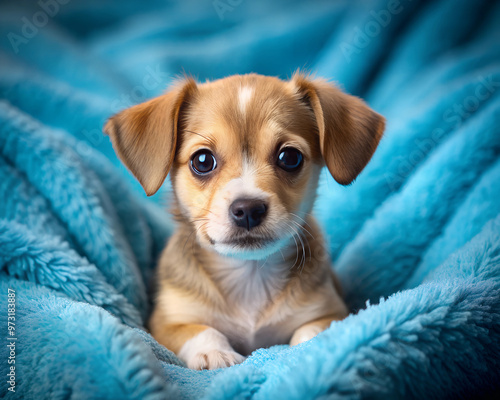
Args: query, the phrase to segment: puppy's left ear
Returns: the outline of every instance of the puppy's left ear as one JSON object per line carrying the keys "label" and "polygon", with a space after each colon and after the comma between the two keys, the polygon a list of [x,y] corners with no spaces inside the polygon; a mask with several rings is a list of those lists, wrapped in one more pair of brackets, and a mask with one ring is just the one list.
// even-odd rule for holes
{"label": "puppy's left ear", "polygon": [[148,196],[155,194],[163,183],[173,163],[177,141],[179,116],[182,105],[187,101],[188,96],[196,90],[196,84],[193,79],[189,78],[173,87],[170,91],[163,95],[141,104],[136,105],[115,115],[108,120],[103,129],[106,134],[110,136],[114,149],[121,160],[140,182]]}
{"label": "puppy's left ear", "polygon": [[292,88],[298,96],[314,113],[317,122],[320,146],[321,151],[327,167],[333,177],[339,184],[348,185],[356,178],[370,160],[382,136],[385,126],[385,119],[370,108],[359,98],[346,94],[332,84],[320,79],[311,80],[301,74],[297,73],[291,79]]}

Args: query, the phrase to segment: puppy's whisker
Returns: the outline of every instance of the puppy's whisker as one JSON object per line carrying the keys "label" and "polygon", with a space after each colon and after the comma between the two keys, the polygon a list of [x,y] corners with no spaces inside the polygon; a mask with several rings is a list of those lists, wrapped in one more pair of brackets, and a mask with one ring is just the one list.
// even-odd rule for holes
{"label": "puppy's whisker", "polygon": [[289,225],[286,221],[285,224],[289,227],[292,234],[292,237],[295,243],[296,247],[296,258],[291,268],[292,269],[294,268],[298,260],[299,254],[299,245],[296,239],[295,240],[295,235],[299,236],[298,235],[298,233],[293,226]]}
{"label": "puppy's whisker", "polygon": [[203,207],[198,207],[201,209],[205,211],[214,215],[216,214],[214,213],[210,210]]}
{"label": "puppy's whisker", "polygon": [[[305,227],[304,225],[308,226],[309,228],[313,230],[313,229],[307,221],[303,218],[296,214],[292,213],[289,214],[297,218],[303,222],[301,225],[301,228],[304,229],[305,229]],[[310,231],[306,230],[306,231],[313,239],[315,238],[314,235],[311,234]],[[293,221],[296,222],[298,221]]]}
{"label": "puppy's whisker", "polygon": [[193,234],[194,232],[195,234],[195,229],[192,229],[190,234],[187,237],[185,242],[183,246],[183,251],[184,253],[185,249],[187,243]]}
{"label": "puppy's whisker", "polygon": [[[313,234],[302,225],[292,219],[291,222],[295,224],[299,229],[300,232],[307,232],[310,237],[314,240],[315,238]],[[307,245],[309,257],[309,261],[313,260],[312,259],[312,254],[308,237],[304,235],[303,238],[305,242]],[[302,267],[303,268],[305,264],[305,253],[304,255],[304,263]],[[303,248],[304,253],[305,252],[305,248]],[[292,213],[292,215],[296,215],[294,214]]]}
{"label": "puppy's whisker", "polygon": [[305,265],[306,261],[305,245],[302,237],[299,232],[298,237],[298,238],[301,244],[302,254],[301,261],[299,265],[300,274],[301,274]]}
{"label": "puppy's whisker", "polygon": [[198,135],[198,136],[202,137],[206,140],[211,144],[212,144],[214,147],[216,143],[215,142],[212,138],[206,136],[197,132],[196,132],[189,130],[185,130],[185,132],[187,132]]}
{"label": "puppy's whisker", "polygon": [[306,237],[300,234],[300,233],[304,231],[304,230],[308,232],[310,236],[314,236],[309,233],[304,227],[293,220],[290,221],[295,224],[299,229],[298,230],[298,239],[300,240],[302,247],[302,256],[300,268],[300,273],[302,273],[304,266],[305,268],[306,258],[306,251],[305,246],[307,243],[307,247],[309,256],[309,262],[312,259],[310,246],[309,241]]}
{"label": "puppy's whisker", "polygon": [[194,237],[193,234],[198,233],[199,230],[205,227],[208,222],[204,222],[204,223],[197,227],[194,224],[193,227],[190,233],[186,239],[186,240],[183,246],[183,253],[188,242],[191,237],[193,238],[193,247],[196,238],[196,234]]}
{"label": "puppy's whisker", "polygon": [[[304,217],[311,217],[313,219],[315,218],[312,212],[309,212],[304,214]],[[305,219],[304,222],[305,220],[305,225],[309,226],[310,228],[314,230],[313,226],[312,228],[311,226]]]}
{"label": "puppy's whisker", "polygon": [[301,217],[298,214],[292,213],[289,214],[293,216],[296,218],[301,221],[302,221],[302,223],[309,226],[309,225],[305,219]]}
{"label": "puppy's whisker", "polygon": [[288,129],[292,122],[292,120],[289,120],[287,124],[285,124],[287,125],[281,128],[282,131],[286,131]]}
{"label": "puppy's whisker", "polygon": [[305,246],[302,237],[299,232],[298,237],[298,238],[301,244],[302,251],[302,255],[301,262],[299,265],[300,275],[302,272],[306,261]]}
{"label": "puppy's whisker", "polygon": [[259,269],[261,269],[265,266],[268,261],[269,257],[267,257],[264,262],[260,267],[259,265]]}
{"label": "puppy's whisker", "polygon": [[204,229],[209,222],[208,221],[203,223],[195,229],[195,235],[193,236],[192,245],[191,251],[194,253],[194,248],[196,241],[196,234],[203,229]]}
{"label": "puppy's whisker", "polygon": [[198,222],[205,221],[209,221],[209,219],[207,218],[196,218],[198,219],[193,219],[192,221],[193,223]]}
{"label": "puppy's whisker", "polygon": [[293,269],[294,266],[297,261],[298,254],[297,243],[294,236],[295,234],[295,233],[291,226],[289,225],[285,222],[287,228],[286,233],[291,235],[290,237],[294,240],[296,247],[296,259],[294,263],[291,267],[290,269]]}
{"label": "puppy's whisker", "polygon": [[[291,222],[292,222],[297,225],[301,233],[302,232],[307,232],[310,237],[314,240],[314,235],[313,235],[306,229],[301,225],[297,223],[298,222],[292,220]],[[311,260],[311,254],[308,236],[304,235],[303,238],[307,244],[309,251],[309,256]]]}
{"label": "puppy's whisker", "polygon": [[267,169],[270,168],[266,165],[261,165],[259,166],[252,171],[254,175],[255,174],[256,175],[262,171]]}
{"label": "puppy's whisker", "polygon": [[195,207],[201,210],[205,211],[214,215],[215,215],[212,211],[206,208],[194,205],[191,206],[194,207]]}
{"label": "puppy's whisker", "polygon": [[[313,234],[307,229],[302,225],[296,221],[292,219],[293,220],[289,220],[293,223],[298,227],[300,231],[304,231],[313,239],[315,238]],[[312,229],[310,226],[309,227]]]}

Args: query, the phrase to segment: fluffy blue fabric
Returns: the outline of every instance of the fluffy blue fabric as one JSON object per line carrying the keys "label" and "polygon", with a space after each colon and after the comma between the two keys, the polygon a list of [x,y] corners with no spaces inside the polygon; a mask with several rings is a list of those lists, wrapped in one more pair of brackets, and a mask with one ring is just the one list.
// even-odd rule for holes
{"label": "fluffy blue fabric", "polygon": [[[500,24],[500,2],[482,0],[396,1],[243,2],[239,1],[174,2],[126,0],[42,1],[0,5],[0,374],[2,378],[0,397],[35,399],[193,399],[197,398],[314,399],[465,398],[491,395],[500,389]],[[339,81],[346,90],[362,97],[387,118],[387,131],[372,161],[351,187],[341,187],[325,172],[322,176],[315,212],[324,228],[334,263],[353,314],[310,341],[296,347],[280,346],[257,350],[241,365],[217,371],[191,371],[143,329],[151,308],[150,289],[157,257],[174,227],[158,203],[170,195],[169,184],[150,202],[116,157],[101,128],[105,119],[118,110],[161,93],[176,75],[184,70],[202,80],[249,72],[287,77],[298,67],[307,67],[324,77]],[[8,365],[7,289],[16,290],[15,364]],[[16,365],[15,392],[9,392],[6,378],[11,365]]]}

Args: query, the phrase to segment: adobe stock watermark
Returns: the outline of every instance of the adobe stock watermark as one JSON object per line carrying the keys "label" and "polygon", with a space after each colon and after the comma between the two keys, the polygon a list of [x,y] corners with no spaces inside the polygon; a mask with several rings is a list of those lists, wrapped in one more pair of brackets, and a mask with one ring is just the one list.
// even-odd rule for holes
{"label": "adobe stock watermark", "polygon": [[391,22],[394,16],[402,12],[405,9],[399,0],[389,0],[385,9],[377,11],[369,11],[372,18],[370,21],[366,22],[363,27],[355,26],[354,29],[354,36],[351,42],[343,42],[339,45],[341,50],[348,63],[351,62],[353,54],[360,54],[362,50],[369,46],[374,38],[378,36],[384,28],[386,28]]}
{"label": "adobe stock watermark", "polygon": [[135,86],[127,93],[123,93],[119,98],[114,100],[111,104],[112,111],[115,113],[123,109],[145,101],[151,97],[160,86],[166,87],[168,83],[172,80],[169,74],[161,70],[160,66],[158,63],[155,67],[147,66],[145,69],[145,74],[143,77],[141,84]]}
{"label": "adobe stock watermark", "polygon": [[[495,81],[492,75],[487,76],[478,76],[479,81],[474,90],[474,94],[466,97],[460,102],[454,104],[445,110],[442,119],[448,124],[449,130],[455,129],[462,125],[464,121],[480,108],[481,104],[492,96],[495,91],[500,87],[500,81]],[[399,163],[397,171],[384,174],[391,191],[396,191],[419,163],[436,147],[437,147],[447,132],[442,128],[435,128],[428,138],[414,141],[414,150],[407,156],[398,156],[397,159]]]}
{"label": "adobe stock watermark", "polygon": [[14,393],[16,390],[16,346],[17,342],[16,327],[16,293],[14,289],[8,288],[7,295],[7,339],[8,356],[6,361],[9,366],[7,376],[7,391]]}
{"label": "adobe stock watermark", "polygon": [[[111,111],[113,114],[139,103],[141,103],[149,99],[159,87],[166,87],[171,80],[171,75],[160,70],[160,64],[153,67],[149,66],[145,67],[145,74],[140,84],[135,86],[128,93],[123,93],[111,103]],[[92,148],[96,149],[101,146],[106,139],[101,126],[81,130],[84,140],[79,140],[75,150],[79,156],[88,156],[92,153]]]}
{"label": "adobe stock watermark", "polygon": [[222,21],[225,19],[225,15],[227,12],[231,12],[237,7],[242,4],[243,0],[213,0],[212,4],[220,20]]}
{"label": "adobe stock watermark", "polygon": [[25,16],[21,18],[22,25],[20,31],[16,33],[11,31],[6,35],[15,53],[18,54],[20,46],[26,44],[38,34],[40,29],[43,29],[48,23],[50,19],[55,17],[59,12],[62,5],[68,4],[70,0],[39,0],[37,3],[41,10],[35,12],[29,19]]}

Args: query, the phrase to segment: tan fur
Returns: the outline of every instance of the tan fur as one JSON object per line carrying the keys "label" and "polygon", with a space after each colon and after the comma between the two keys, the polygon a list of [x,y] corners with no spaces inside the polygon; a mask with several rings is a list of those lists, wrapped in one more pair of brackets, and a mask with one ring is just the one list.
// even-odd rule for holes
{"label": "tan fur", "polygon": [[150,319],[150,326],[155,326],[155,337],[157,341],[175,353],[179,352],[185,342],[209,328],[208,326],[197,324],[165,324],[160,312],[157,308]]}
{"label": "tan fur", "polygon": [[[152,334],[162,343],[166,345],[166,341],[163,337],[164,324],[172,325],[197,323],[213,327],[226,335],[234,348],[246,355],[257,348],[279,343],[288,343],[294,331],[312,320],[333,314],[337,320],[347,316],[347,310],[335,290],[328,260],[318,248],[322,241],[321,235],[311,217],[308,222],[311,235],[305,248],[291,248],[267,261],[275,270],[263,276],[262,266],[265,262],[235,260],[218,255],[198,245],[194,239],[189,239],[190,231],[181,229],[173,236],[163,254],[159,264],[159,276],[161,287],[154,316],[150,326]],[[242,267],[250,272],[245,279],[237,279]],[[252,285],[262,286],[262,297],[256,289],[246,293],[244,288],[255,289]],[[302,264],[303,249],[305,253]]]}
{"label": "tan fur", "polygon": [[367,164],[374,152],[382,136],[385,126],[385,119],[367,107],[361,99],[345,94],[334,86],[323,80],[310,81],[300,74],[295,74],[291,82],[296,88],[299,94],[309,102],[317,118],[322,153],[329,171],[338,183],[346,185],[351,183]]}
{"label": "tan fur", "polygon": [[[185,361],[194,368],[216,368],[242,361],[234,350],[246,355],[258,348],[280,343],[297,344],[312,337],[329,326],[331,321],[344,318],[347,310],[339,295],[339,285],[331,270],[322,235],[311,213],[320,169],[325,163],[336,180],[343,184],[350,183],[362,170],[374,152],[383,131],[384,120],[360,100],[343,93],[330,84],[296,74],[288,83],[275,78],[249,74],[196,85],[190,79],[162,97],[131,108],[112,118],[105,128],[121,158],[143,185],[148,194],[156,191],[169,170],[174,190],[173,210],[179,225],[164,251],[158,265],[159,292],[150,326],[153,336],[171,350],[191,359]],[[264,222],[249,233],[233,226],[227,212],[233,200],[244,197],[260,199],[268,204],[268,211]],[[198,149],[209,149],[217,159],[217,168],[202,179],[191,171],[190,159]],[[303,154],[304,162],[299,172],[291,174],[276,167],[277,152],[284,147],[294,147]],[[237,243],[250,236],[260,243],[254,249]],[[201,346],[199,354],[191,346]]]}
{"label": "tan fur", "polygon": [[148,195],[154,194],[162,184],[166,177],[174,159],[177,137],[177,125],[179,112],[182,104],[189,92],[195,90],[196,86],[193,80],[188,80],[183,84],[174,88],[166,94],[142,104],[130,108],[116,115],[107,121],[103,131],[111,137],[114,148],[118,155],[140,182]]}

